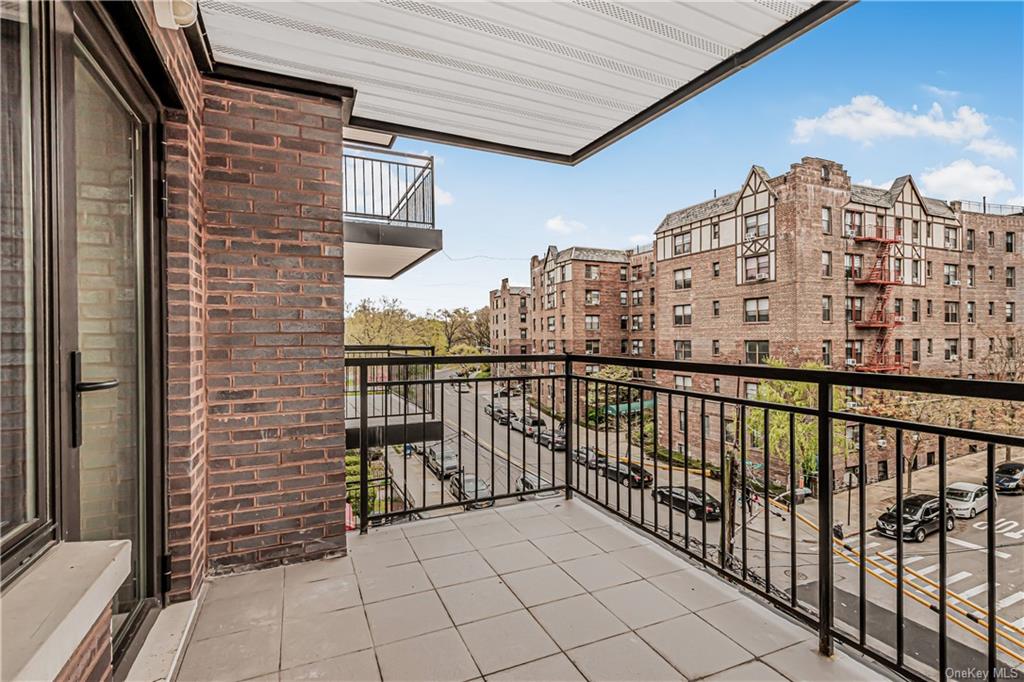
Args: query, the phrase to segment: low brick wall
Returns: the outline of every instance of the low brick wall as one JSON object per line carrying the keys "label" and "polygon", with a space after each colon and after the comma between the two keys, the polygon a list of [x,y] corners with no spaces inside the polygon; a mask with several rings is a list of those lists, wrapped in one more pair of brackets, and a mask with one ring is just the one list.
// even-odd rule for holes
{"label": "low brick wall", "polygon": [[56,678],[56,682],[96,682],[110,680],[112,676],[112,633],[111,628],[112,610],[109,605],[97,620]]}

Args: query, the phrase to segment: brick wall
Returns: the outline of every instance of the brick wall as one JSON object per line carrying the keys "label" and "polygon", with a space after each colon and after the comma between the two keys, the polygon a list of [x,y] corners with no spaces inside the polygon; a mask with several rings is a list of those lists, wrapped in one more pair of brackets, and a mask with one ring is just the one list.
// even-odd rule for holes
{"label": "brick wall", "polygon": [[209,565],[215,571],[266,566],[278,562],[313,558],[344,548],[343,281],[341,203],[341,105],[337,102],[208,80],[204,82],[206,265],[209,500]]}
{"label": "brick wall", "polygon": [[54,680],[58,682],[104,682],[112,678],[112,664],[111,609],[108,605]]}
{"label": "brick wall", "polygon": [[165,293],[167,310],[166,365],[167,405],[166,426],[168,551],[171,556],[171,587],[167,597],[169,601],[187,600],[195,596],[205,571],[207,535],[206,516],[206,425],[205,330],[204,227],[202,181],[205,154],[202,132],[202,82],[182,32],[160,29],[156,24],[152,3],[139,2],[135,5],[147,24],[152,39],[172,77],[185,108],[166,111],[162,131],[165,222]]}

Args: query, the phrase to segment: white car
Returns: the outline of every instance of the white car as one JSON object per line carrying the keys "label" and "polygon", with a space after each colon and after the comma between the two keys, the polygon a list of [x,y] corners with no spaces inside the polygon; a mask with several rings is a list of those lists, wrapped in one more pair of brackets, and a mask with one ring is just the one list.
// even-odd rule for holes
{"label": "white car", "polygon": [[961,482],[957,482],[948,486],[946,490],[946,500],[956,517],[973,518],[988,508],[988,501],[987,488],[980,484]]}

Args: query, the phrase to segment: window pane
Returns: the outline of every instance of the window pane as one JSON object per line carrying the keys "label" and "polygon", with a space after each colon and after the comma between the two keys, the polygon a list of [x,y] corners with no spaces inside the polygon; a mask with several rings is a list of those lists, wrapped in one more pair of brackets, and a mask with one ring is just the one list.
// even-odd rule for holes
{"label": "window pane", "polygon": [[5,538],[35,518],[36,502],[35,363],[33,233],[32,229],[30,124],[31,116],[27,4],[2,3],[2,58],[0,62],[0,103],[3,112],[0,127],[0,230],[0,252],[3,258],[0,310],[0,415],[0,442],[2,453],[0,468],[0,533]]}

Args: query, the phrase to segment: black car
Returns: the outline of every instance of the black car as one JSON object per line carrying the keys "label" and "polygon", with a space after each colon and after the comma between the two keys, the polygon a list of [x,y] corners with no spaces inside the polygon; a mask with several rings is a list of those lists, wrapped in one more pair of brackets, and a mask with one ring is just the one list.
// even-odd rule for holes
{"label": "black car", "polygon": [[[918,542],[923,542],[930,533],[938,531],[940,526],[940,510],[938,497],[926,494],[915,494],[907,497],[903,500],[903,534],[906,539],[912,539]],[[896,505],[893,505],[876,520],[876,530],[881,534],[892,538],[896,538]],[[946,526],[947,531],[952,531],[955,526],[955,519],[952,508],[947,503]]]}
{"label": "black car", "polygon": [[698,488],[691,486],[659,486],[652,491],[652,496],[658,503],[670,505],[674,510],[685,512],[692,519],[700,519],[715,520],[720,519],[722,510],[720,502],[709,494],[704,493]]}
{"label": "black car", "polygon": [[578,463],[584,465],[589,469],[600,469],[608,466],[608,457],[597,452],[594,448],[588,447],[574,449],[573,454],[573,460]]}
{"label": "black car", "polygon": [[1004,462],[996,466],[994,473],[995,491],[1001,494],[1024,494],[1024,463],[1018,462]]}
{"label": "black car", "polygon": [[535,430],[533,437],[536,442],[553,450],[560,450],[564,451],[566,447],[565,435],[563,431],[550,431],[542,427]]}
{"label": "black car", "polygon": [[491,490],[487,483],[474,475],[463,472],[458,472],[450,478],[449,488],[452,495],[461,501],[467,501],[478,500],[466,505],[466,510],[490,507],[494,505]]}
{"label": "black car", "polygon": [[630,487],[645,488],[653,484],[653,475],[638,465],[620,461],[612,461],[600,470],[605,477],[613,479],[620,483],[624,483]]}

